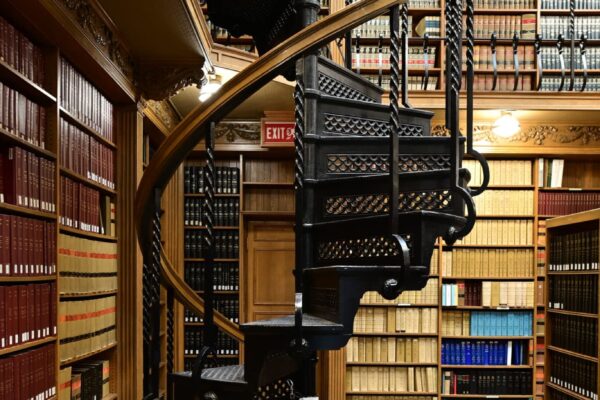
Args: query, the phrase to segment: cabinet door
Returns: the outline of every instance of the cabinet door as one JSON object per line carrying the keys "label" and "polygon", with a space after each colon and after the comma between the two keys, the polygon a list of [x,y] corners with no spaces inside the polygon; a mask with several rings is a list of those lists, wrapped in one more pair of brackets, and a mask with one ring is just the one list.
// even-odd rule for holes
{"label": "cabinet door", "polygon": [[252,321],[287,315],[293,313],[294,306],[294,279],[293,272],[295,255],[294,232],[292,222],[282,221],[271,222],[253,221],[248,224],[246,243],[246,265],[247,277],[245,281],[247,297],[246,306],[246,321]]}

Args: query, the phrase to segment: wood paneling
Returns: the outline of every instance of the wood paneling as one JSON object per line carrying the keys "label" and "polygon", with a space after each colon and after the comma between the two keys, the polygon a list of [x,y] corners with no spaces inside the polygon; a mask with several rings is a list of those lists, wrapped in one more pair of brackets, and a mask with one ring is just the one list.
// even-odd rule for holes
{"label": "wood paneling", "polygon": [[289,314],[293,312],[294,291],[293,275],[294,263],[294,239],[293,226],[291,222],[278,222],[254,221],[247,224],[245,265],[246,279],[242,284],[246,286],[244,291],[247,297],[245,302],[246,306],[245,314],[248,321],[275,317]]}

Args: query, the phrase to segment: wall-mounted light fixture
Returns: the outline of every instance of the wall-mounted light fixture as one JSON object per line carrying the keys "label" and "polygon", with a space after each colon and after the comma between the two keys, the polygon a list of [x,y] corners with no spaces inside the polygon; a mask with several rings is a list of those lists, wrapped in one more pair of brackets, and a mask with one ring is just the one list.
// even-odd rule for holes
{"label": "wall-mounted light fixture", "polygon": [[505,138],[509,138],[517,134],[520,130],[520,124],[518,120],[513,115],[512,111],[501,111],[501,117],[497,119],[494,123],[492,128],[492,132],[496,135]]}
{"label": "wall-mounted light fixture", "polygon": [[206,75],[208,80],[206,84],[202,85],[200,89],[199,101],[202,102],[206,101],[209,98],[222,86],[221,79],[221,75]]}

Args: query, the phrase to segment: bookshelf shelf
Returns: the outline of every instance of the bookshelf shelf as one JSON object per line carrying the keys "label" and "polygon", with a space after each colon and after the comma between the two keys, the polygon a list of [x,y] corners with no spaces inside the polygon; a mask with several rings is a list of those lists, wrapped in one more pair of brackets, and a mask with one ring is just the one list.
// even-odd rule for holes
{"label": "bookshelf shelf", "polygon": [[[239,261],[239,258],[216,258],[212,261],[219,262],[235,262]],[[203,258],[185,258],[184,261],[189,262],[203,262],[208,260],[204,258]]]}
{"label": "bookshelf shelf", "polygon": [[[225,295],[238,294],[239,292],[239,290],[215,290],[214,293],[217,294]],[[199,294],[204,294],[204,291],[195,291]]]}
{"label": "bookshelf shelf", "polygon": [[345,364],[351,366],[383,366],[406,367],[431,367],[436,366],[439,364],[435,362],[426,363],[426,362],[421,363],[417,362],[416,363],[408,362],[350,362],[350,361]]}
{"label": "bookshelf shelf", "polygon": [[536,217],[533,215],[477,215],[478,220],[479,219],[533,219]]}
{"label": "bookshelf shelf", "polygon": [[[218,359],[235,359],[239,358],[239,355],[231,355],[217,354],[216,357]],[[187,354],[183,356],[186,358],[197,358],[197,355],[195,354]]]}
{"label": "bookshelf shelf", "polygon": [[461,248],[479,248],[484,249],[488,248],[505,249],[532,249],[536,246],[532,245],[496,245],[492,244],[482,245],[472,245],[456,244],[451,246],[444,243],[444,247]]}
{"label": "bookshelf shelf", "polygon": [[0,141],[10,143],[26,149],[37,155],[53,161],[56,160],[56,155],[50,151],[31,143],[26,140],[19,137],[11,133],[6,129],[0,126]]}
{"label": "bookshelf shelf", "polygon": [[[422,68],[411,69],[411,65],[408,66],[408,71],[410,75],[424,75],[425,70]],[[360,73],[371,74],[376,74],[379,72],[379,68],[366,68],[360,67]],[[437,67],[429,68],[428,73],[432,75],[436,75],[440,73],[441,69]],[[388,69],[382,69],[383,74],[389,74],[390,70]],[[357,68],[353,68],[354,73],[358,71]]]}
{"label": "bookshelf shelf", "polygon": [[546,271],[546,275],[550,276],[555,275],[598,275],[599,271],[597,270],[585,270],[581,271]]}
{"label": "bookshelf shelf", "polygon": [[5,348],[0,350],[0,356],[6,355],[29,349],[45,344],[56,342],[57,338],[56,336],[52,336],[38,340],[31,341],[18,345]]}
{"label": "bookshelf shelf", "polygon": [[438,333],[415,333],[393,332],[354,332],[353,335],[356,336],[368,337],[373,336],[398,337],[438,337]]}
{"label": "bookshelf shelf", "polygon": [[532,281],[536,280],[534,276],[524,277],[514,276],[516,277],[500,277],[486,276],[482,277],[470,276],[472,277],[461,276],[453,277],[445,276],[441,279],[445,281],[448,280],[450,281],[463,280],[490,281]]}
{"label": "bookshelf shelf", "polygon": [[242,214],[243,216],[259,218],[267,218],[271,217],[280,218],[287,218],[295,216],[295,213],[290,211],[243,211]]}
{"label": "bookshelf shelf", "polygon": [[0,60],[0,80],[3,82],[8,82],[10,86],[28,97],[32,100],[42,105],[51,105],[56,103],[56,97],[26,77],[8,64],[4,60]]}
{"label": "bookshelf shelf", "polygon": [[110,290],[108,291],[89,292],[67,293],[60,293],[60,298],[63,299],[90,298],[107,296],[117,294],[118,290]]}
{"label": "bookshelf shelf", "polygon": [[472,310],[495,311],[501,311],[518,310],[516,311],[525,310],[533,310],[535,307],[511,307],[495,306],[491,307],[481,306],[447,306],[445,305],[441,308],[451,310]]}
{"label": "bookshelf shelf", "polygon": [[28,208],[7,203],[0,203],[0,211],[5,211],[29,217],[53,221],[57,219],[57,215],[55,214]]}
{"label": "bookshelf shelf", "polygon": [[[215,193],[215,197],[219,198],[220,197],[229,198],[233,198],[240,197],[240,194],[229,194]],[[205,193],[186,193],[183,197],[190,198],[205,197]]]}
{"label": "bookshelf shelf", "polygon": [[294,183],[290,182],[261,182],[253,181],[251,182],[245,182],[241,183],[245,186],[250,187],[255,187],[276,188],[293,188]]}
{"label": "bookshelf shelf", "polygon": [[117,242],[118,238],[114,236],[99,234],[78,229],[62,225],[60,225],[60,231],[64,233],[70,234],[81,237],[90,239],[111,242]]}
{"label": "bookshelf shelf", "polygon": [[51,282],[56,281],[56,275],[51,275],[47,276],[0,276],[0,283],[24,283],[45,282]]}
{"label": "bookshelf shelf", "polygon": [[454,365],[446,364],[441,366],[441,368],[446,369],[531,369],[535,367],[529,365]]}
{"label": "bookshelf shelf", "polygon": [[530,398],[532,394],[514,395],[497,395],[475,394],[441,394],[440,396],[444,398],[469,398],[492,399],[515,399]]}
{"label": "bookshelf shelf", "polygon": [[572,391],[554,384],[547,381],[546,386],[548,387],[561,392],[576,399],[581,400],[589,400],[589,397],[583,396],[576,393]]}
{"label": "bookshelf shelf", "polygon": [[436,396],[439,394],[436,392],[408,392],[376,391],[347,391],[346,393],[349,395],[388,395],[393,396],[391,395],[400,396],[421,396],[419,397],[428,396]]}
{"label": "bookshelf shelf", "polygon": [[535,338],[532,336],[470,336],[442,335],[442,339],[459,339],[466,340],[464,339],[487,340],[518,340],[522,339],[525,340]]}
{"label": "bookshelf shelf", "polygon": [[[536,13],[538,9],[530,9],[522,8],[524,9],[514,8],[475,8],[475,14],[479,14],[483,15],[488,14],[495,14],[508,15],[519,14]],[[463,10],[463,14],[466,14],[466,10]]]}
{"label": "bookshelf shelf", "polygon": [[394,304],[378,303],[360,303],[361,308],[362,307],[381,307],[404,308],[437,308],[439,304],[408,304],[398,303]]}
{"label": "bookshelf shelf", "polygon": [[[541,15],[570,15],[570,11],[567,9],[541,9],[540,11]],[[575,16],[587,16],[600,15],[600,9],[575,9]]]}
{"label": "bookshelf shelf", "polygon": [[94,351],[75,357],[65,360],[61,360],[60,363],[60,367],[63,367],[71,365],[80,361],[94,356],[103,353],[116,347],[118,343],[114,343],[110,344]]}
{"label": "bookshelf shelf", "polygon": [[549,350],[565,354],[574,357],[583,359],[591,362],[598,363],[598,358],[596,357],[590,356],[576,352],[564,349],[561,348],[556,346],[548,345],[547,348]]}
{"label": "bookshelf shelf", "polygon": [[[532,185],[492,185],[488,186],[487,190],[534,190],[536,186]],[[481,187],[479,186],[471,186],[471,188],[477,189]]]}
{"label": "bookshelf shelf", "polygon": [[[214,226],[213,229],[218,230],[238,230],[240,226]],[[205,226],[192,226],[186,225],[185,228],[187,230],[205,230],[208,228]]]}
{"label": "bookshelf shelf", "polygon": [[92,136],[97,140],[106,146],[116,151],[117,147],[113,142],[108,140],[91,127],[79,120],[79,119],[62,107],[60,107],[60,116],[69,122],[75,125],[80,129],[84,130],[88,134]]}
{"label": "bookshelf shelf", "polygon": [[100,191],[106,194],[114,197],[117,193],[116,191],[105,186],[99,183],[87,178],[72,171],[64,167],[60,167],[60,173],[72,179],[91,187]]}
{"label": "bookshelf shelf", "polygon": [[571,192],[577,192],[600,191],[600,188],[593,187],[579,188],[557,187],[540,187],[539,190],[542,191],[550,191]]}
{"label": "bookshelf shelf", "polygon": [[551,314],[557,314],[574,316],[588,318],[593,318],[597,319],[599,315],[595,314],[594,314],[579,312],[564,310],[548,308],[547,312]]}

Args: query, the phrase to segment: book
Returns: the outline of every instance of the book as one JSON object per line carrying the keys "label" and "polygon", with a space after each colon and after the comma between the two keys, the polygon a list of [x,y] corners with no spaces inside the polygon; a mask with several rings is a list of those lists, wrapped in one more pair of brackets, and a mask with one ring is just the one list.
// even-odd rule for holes
{"label": "book", "polygon": [[350,363],[437,363],[437,358],[438,345],[436,338],[429,338],[407,337],[398,338],[392,337],[354,337],[350,339],[346,348],[347,362]]}
{"label": "book", "polygon": [[441,361],[442,365],[473,365],[496,366],[529,365],[529,340],[471,340],[443,339],[441,350]]}
{"label": "book", "polygon": [[[556,232],[551,236],[550,247],[548,250],[548,271],[598,271],[599,249],[598,228],[592,228],[570,233],[560,232]],[[568,279],[572,277],[564,277]]]}
{"label": "book", "polygon": [[[488,160],[488,164],[490,172],[490,179],[489,186],[496,186],[501,185],[508,186],[520,186],[533,185],[532,174],[533,165],[530,160]],[[481,186],[483,179],[483,172],[479,163],[475,160],[463,160],[463,167],[468,169],[471,173],[471,180],[469,184],[476,187]]]}
{"label": "book", "polygon": [[395,299],[391,300],[384,299],[381,295],[376,292],[366,292],[361,299],[361,305],[378,304],[390,304],[402,306],[417,305],[432,305],[434,306],[438,304],[438,279],[432,278],[427,281],[426,286],[419,291],[405,291]]}
{"label": "book", "polygon": [[114,230],[107,226],[109,220],[105,217],[111,212],[109,208],[110,202],[105,201],[108,196],[104,195],[98,190],[64,176],[60,176],[61,192],[60,224],[66,226],[93,233],[114,235]]}
{"label": "book", "polygon": [[553,275],[549,277],[547,284],[548,286],[548,309],[554,309],[593,314],[598,314],[598,283],[596,275]]}
{"label": "book", "polygon": [[42,49],[32,41],[16,27],[0,15],[0,30],[3,39],[0,46],[0,59],[6,63],[29,80],[40,86],[44,86],[45,80],[44,58]]}
{"label": "book", "polygon": [[359,366],[349,366],[347,369],[347,376],[346,389],[349,394],[356,392],[386,392],[389,394],[410,392],[411,393],[433,393],[437,392],[437,368],[417,367],[387,367]]}
{"label": "book", "polygon": [[[239,225],[239,220],[240,210],[238,198],[216,198],[214,203],[213,212],[214,212],[213,221],[214,226],[226,226],[230,227]],[[206,209],[207,207],[205,198],[186,198],[184,201],[184,226],[206,226]]]}
{"label": "book", "polygon": [[528,220],[497,219],[493,220],[479,220],[469,235],[458,242],[458,244],[471,245],[483,245],[487,246],[504,245],[533,245],[533,220]]}
{"label": "book", "polygon": [[534,308],[534,281],[521,282],[499,281],[459,281],[456,283],[446,283],[442,285],[442,306],[477,306],[503,308]]}
{"label": "book", "polygon": [[[219,230],[214,233],[215,246],[215,258],[239,258],[239,231],[235,230]],[[185,258],[189,258],[193,259],[204,258],[208,255],[208,248],[205,240],[206,232],[202,230],[192,230],[186,229],[184,234],[185,242],[184,254]]]}
{"label": "book", "polygon": [[4,358],[0,359],[0,398],[5,399],[49,399],[57,396],[56,375],[56,347],[53,343],[26,351],[11,355]]}
{"label": "book", "polygon": [[442,335],[447,336],[532,336],[533,317],[531,311],[495,310],[493,311],[444,311],[442,314]]}
{"label": "book", "polygon": [[[185,331],[184,336],[184,355],[198,355],[203,347],[204,339],[204,330],[200,327],[196,327],[192,328],[188,327]],[[239,355],[239,345],[237,341],[220,330],[217,335],[217,342],[215,351],[216,355]]]}
{"label": "book", "polygon": [[479,216],[492,215],[505,215],[510,216],[514,215],[523,216],[533,216],[534,212],[534,190],[493,190],[491,189],[474,198],[476,209]]}
{"label": "book", "polygon": [[497,395],[501,394],[514,395],[522,394],[526,396],[531,394],[533,389],[532,385],[533,379],[531,371],[509,371],[500,369],[498,370],[447,370],[443,372],[443,376],[444,384],[442,390],[442,394],[465,395]]}
{"label": "book", "polygon": [[[239,194],[240,176],[240,170],[236,167],[215,167],[215,173],[216,177],[214,185],[215,185],[214,192],[217,194]],[[205,167],[196,165],[186,165],[184,168],[184,192],[187,194],[200,194],[205,193]]]}
{"label": "book", "polygon": [[567,315],[553,314],[548,322],[550,326],[552,333],[550,340],[550,345],[593,357],[598,357],[598,320],[591,318],[585,318]]}
{"label": "book", "polygon": [[46,149],[46,108],[29,99],[25,96],[4,83],[0,82],[0,128],[13,135],[43,149]]}
{"label": "book", "polygon": [[585,360],[565,354],[553,352],[549,352],[549,358],[552,368],[549,369],[549,382],[585,397],[594,399],[597,398],[598,392],[597,386],[598,378],[597,363]]}

